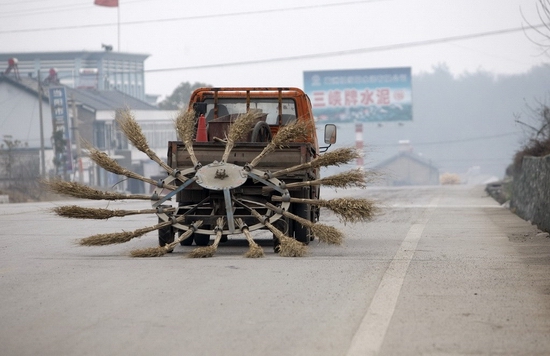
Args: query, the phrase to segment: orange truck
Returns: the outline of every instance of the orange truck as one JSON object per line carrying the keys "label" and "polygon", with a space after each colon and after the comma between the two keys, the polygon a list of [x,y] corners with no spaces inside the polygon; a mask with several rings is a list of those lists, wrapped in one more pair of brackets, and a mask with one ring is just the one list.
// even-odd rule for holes
{"label": "orange truck", "polygon": [[[325,125],[324,136],[325,147],[319,147],[316,130],[311,130],[310,136],[298,142],[290,142],[268,154],[254,169],[247,169],[247,165],[259,154],[280,128],[296,120],[305,120],[315,125],[310,99],[301,89],[290,87],[272,87],[260,88],[247,87],[243,88],[199,88],[192,93],[189,104],[205,127],[198,127],[192,149],[199,164],[194,163],[182,141],[169,141],[167,164],[188,179],[185,183],[169,177],[164,182],[178,185],[178,189],[172,195],[176,203],[176,214],[158,214],[160,222],[185,216],[169,227],[158,230],[160,247],[173,242],[176,234],[181,234],[200,219],[203,223],[194,233],[180,244],[204,246],[208,244],[211,236],[216,234],[216,220],[221,216],[228,222],[223,231],[222,241],[242,232],[235,226],[234,220],[239,218],[246,223],[250,231],[266,228],[250,211],[255,210],[286,235],[307,245],[313,237],[306,227],[267,207],[268,203],[274,202],[273,195],[279,196],[277,207],[313,222],[319,220],[319,208],[305,203],[291,203],[289,197],[297,198],[318,199],[320,191],[318,186],[311,187],[287,188],[288,183],[319,180],[319,169],[302,169],[273,177],[272,173],[310,161],[336,141],[336,125]],[[243,142],[236,142],[226,162],[219,162],[225,149],[224,139],[229,126],[242,114],[252,110],[260,112],[260,118]],[[166,197],[158,202],[159,207],[167,202]],[[274,235],[274,246],[276,250],[278,242]],[[163,190],[158,188],[158,196]]]}

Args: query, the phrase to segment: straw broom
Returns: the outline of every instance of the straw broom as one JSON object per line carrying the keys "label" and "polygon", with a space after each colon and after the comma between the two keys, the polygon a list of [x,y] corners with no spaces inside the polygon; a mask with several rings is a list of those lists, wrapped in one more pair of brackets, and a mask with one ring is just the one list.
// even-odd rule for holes
{"label": "straw broom", "polygon": [[164,222],[154,225],[142,228],[132,231],[125,231],[118,233],[106,233],[93,235],[79,240],[79,244],[85,246],[100,246],[107,245],[124,243],[129,241],[134,238],[140,237],[147,233],[166,227],[170,226],[175,223],[180,222],[185,220],[186,216],[180,216],[172,221],[168,221]]}
{"label": "straw broom", "polygon": [[254,158],[248,165],[248,167],[253,168],[268,154],[276,149],[281,147],[290,142],[304,138],[308,136],[311,128],[308,122],[304,120],[297,120],[287,125],[282,127],[268,144],[257,157]]}
{"label": "straw broom", "polygon": [[[330,186],[336,188],[345,188],[354,187],[365,188],[367,184],[373,181],[377,174],[372,172],[365,172],[360,168],[352,170],[316,180],[297,182],[285,184],[285,189],[309,186],[315,186],[319,185]],[[262,188],[266,192],[274,189],[268,185]]]}
{"label": "straw broom", "polygon": [[160,257],[173,250],[177,244],[186,239],[198,229],[203,222],[202,220],[198,220],[192,225],[191,225],[189,230],[184,233],[177,239],[171,243],[164,246],[132,250],[130,254],[133,257]]}
{"label": "straw broom", "polygon": [[[86,148],[88,149],[90,158],[97,164],[106,170],[117,175],[121,175],[148,183],[154,186],[158,186],[157,181],[143,176],[137,173],[131,171],[121,166],[113,159],[103,152],[100,151],[96,148],[90,146]],[[173,185],[164,185],[163,188],[171,190],[177,189],[177,187]]]}
{"label": "straw broom", "polygon": [[286,184],[286,188],[292,188],[308,186],[315,186],[320,185],[329,186],[337,188],[347,188],[352,187],[365,188],[368,183],[372,182],[372,177],[376,175],[371,172],[368,173],[359,168],[344,172],[320,179],[311,181],[297,182]]}
{"label": "straw broom", "polygon": [[[304,203],[324,207],[329,209],[340,215],[340,219],[344,222],[350,222],[367,221],[372,219],[374,215],[378,210],[374,205],[374,202],[367,199],[359,198],[338,198],[329,200],[296,198],[290,198],[290,203]],[[282,201],[282,196],[272,196],[272,201]]]}
{"label": "straw broom", "polygon": [[231,151],[234,146],[234,143],[239,141],[242,139],[250,132],[260,116],[263,115],[259,112],[250,110],[245,114],[239,115],[233,124],[229,128],[225,150],[222,157],[221,162],[227,162],[228,157]]}
{"label": "straw broom", "polygon": [[258,212],[251,208],[251,214],[255,217],[270,230],[276,237],[280,242],[279,251],[279,255],[286,257],[301,257],[307,255],[307,247],[298,241],[285,235],[278,229],[269,222],[267,218],[261,216]]}
{"label": "straw broom", "polygon": [[201,247],[195,249],[189,253],[189,257],[194,258],[202,258],[213,257],[216,252],[222,236],[224,223],[225,219],[221,217],[217,219],[217,225],[215,229],[216,235],[215,239],[213,244],[209,246]]}
{"label": "straw broom", "polygon": [[254,241],[252,237],[248,227],[241,218],[236,218],[235,222],[239,227],[245,236],[249,244],[249,249],[244,256],[248,258],[260,258],[265,256],[263,249]]}
{"label": "straw broom", "polygon": [[55,193],[84,199],[97,200],[122,200],[126,199],[143,200],[151,200],[151,196],[136,194],[124,194],[113,192],[103,191],[97,190],[85,185],[74,182],[69,182],[58,179],[54,179],[49,181],[43,180],[42,183],[47,189]]}
{"label": "straw broom", "polygon": [[[161,166],[164,170],[170,174],[174,174],[175,170],[158,157],[156,153],[150,149],[147,140],[135,118],[129,109],[121,111],[119,116],[116,120],[124,134],[133,145],[139,150],[147,155],[152,160]],[[187,179],[179,175],[175,176],[181,181],[185,181]]]}
{"label": "straw broom", "polygon": [[195,120],[196,112],[193,110],[186,110],[188,111],[182,109],[178,115],[175,123],[176,131],[180,140],[184,143],[185,147],[188,152],[194,167],[199,167],[200,164],[194,152],[193,145],[193,138],[195,131]]}
{"label": "straw broom", "polygon": [[318,223],[314,223],[308,220],[286,211],[269,203],[266,203],[267,208],[277,213],[294,220],[301,224],[303,226],[310,229],[313,234],[318,237],[320,241],[330,244],[341,245],[343,240],[343,234],[338,230],[334,227]]}
{"label": "straw broom", "polygon": [[271,174],[272,177],[276,177],[300,170],[320,167],[331,166],[337,166],[348,163],[353,160],[361,157],[361,153],[354,148],[348,147],[340,148],[324,154],[319,156],[311,161],[298,165],[277,171]]}
{"label": "straw broom", "polygon": [[[70,206],[62,206],[53,208],[52,211],[60,216],[69,218],[88,219],[108,219],[114,217],[123,217],[132,215],[143,214],[157,213],[159,209],[131,210],[126,210],[118,209],[114,210],[99,208],[87,208],[74,205]],[[163,209],[163,212],[174,212],[176,208]]]}

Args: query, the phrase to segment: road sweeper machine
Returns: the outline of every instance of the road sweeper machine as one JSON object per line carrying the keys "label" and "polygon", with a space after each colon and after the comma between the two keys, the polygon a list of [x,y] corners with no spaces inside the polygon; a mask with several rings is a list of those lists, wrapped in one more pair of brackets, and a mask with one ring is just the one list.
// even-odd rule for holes
{"label": "road sweeper machine", "polygon": [[[194,91],[190,99],[189,108],[193,109],[195,125],[191,140],[169,142],[167,163],[173,170],[171,176],[164,180],[164,184],[175,184],[178,188],[171,192],[177,202],[177,212],[173,214],[159,214],[160,221],[183,217],[182,221],[159,230],[159,240],[160,246],[173,242],[176,234],[186,231],[198,221],[203,223],[181,244],[205,246],[218,229],[222,229],[222,242],[233,234],[241,234],[244,225],[249,231],[264,228],[266,223],[273,225],[283,233],[306,245],[314,237],[307,226],[285,216],[283,212],[292,214],[313,224],[319,217],[319,207],[306,203],[311,199],[319,199],[319,185],[311,185],[304,183],[319,180],[319,168],[307,166],[320,152],[310,100],[302,90],[297,88],[201,88]],[[327,125],[325,129],[325,144],[330,145],[336,141],[336,129],[334,125]],[[290,124],[296,129],[283,140],[272,142],[280,130]],[[237,130],[238,119],[249,120],[242,130]],[[162,197],[162,188],[158,187],[157,194]],[[217,226],[220,218],[224,221],[223,226]],[[275,248],[280,243],[274,235]],[[183,175],[185,179],[177,180],[177,175]],[[183,132],[183,136],[191,134]]]}
{"label": "road sweeper machine", "polygon": [[[349,163],[362,156],[356,149],[343,147],[326,151],[336,140],[336,126],[331,124],[325,125],[324,136],[325,147],[319,148],[311,104],[304,92],[296,88],[200,88],[192,94],[188,109],[181,111],[176,120],[176,130],[180,141],[169,141],[167,161],[161,159],[148,145],[146,137],[129,109],[122,111],[116,121],[119,128],[133,145],[158,164],[166,173],[165,177],[157,181],[122,167],[117,161],[98,149],[88,145],[87,151],[92,161],[109,172],[145,182],[153,187],[151,195],[127,194],[110,191],[101,191],[82,184],[54,179],[47,183],[53,192],[80,198],[102,200],[136,199],[150,202],[153,208],[141,210],[116,210],[70,206],[55,207],[54,212],[63,217],[87,219],[106,219],[138,214],[157,214],[158,224],[129,231],[96,234],[79,240],[84,247],[124,243],[153,231],[158,231],[158,246],[130,251],[133,257],[158,257],[173,251],[177,245],[198,245],[189,253],[190,257],[213,257],[220,243],[236,234],[243,234],[250,246],[244,257],[253,258],[265,256],[263,250],[253,239],[251,234],[254,230],[267,229],[273,234],[274,250],[284,257],[298,257],[306,255],[306,246],[314,237],[327,244],[341,244],[344,236],[337,228],[319,222],[320,208],[331,209],[344,223],[370,220],[375,210],[372,201],[363,198],[347,197],[324,200],[319,197],[320,185],[338,188],[365,187],[372,175],[359,168],[322,178],[319,173],[320,167],[335,166]],[[211,235],[215,240],[210,244]]]}

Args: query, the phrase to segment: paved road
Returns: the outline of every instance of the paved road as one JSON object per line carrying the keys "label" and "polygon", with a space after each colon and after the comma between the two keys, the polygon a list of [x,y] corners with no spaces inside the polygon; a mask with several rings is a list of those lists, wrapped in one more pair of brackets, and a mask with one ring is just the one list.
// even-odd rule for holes
{"label": "paved road", "polygon": [[[245,240],[231,240],[211,259],[189,259],[184,256],[192,247],[180,247],[172,254],[152,259],[133,259],[126,254],[132,249],[156,245],[154,233],[121,245],[86,248],[74,244],[77,239],[96,233],[129,230],[156,223],[154,216],[136,216],[106,221],[65,220],[50,213],[49,208],[63,203],[20,204],[0,205],[0,355],[422,355],[544,355],[550,353],[550,240],[540,235],[538,230],[501,207],[484,193],[483,189],[459,186],[339,191],[338,195],[364,196],[379,200],[383,205],[382,213],[371,223],[342,225],[329,211],[323,211],[322,222],[339,226],[346,233],[346,243],[338,248],[313,242],[306,258],[284,258],[273,254],[269,239],[260,240],[266,252],[265,259],[246,259],[241,256],[246,251]],[[147,207],[134,202],[119,202],[108,207],[130,209]],[[82,205],[107,207],[107,203],[84,201]],[[327,191],[324,198],[337,195]]]}

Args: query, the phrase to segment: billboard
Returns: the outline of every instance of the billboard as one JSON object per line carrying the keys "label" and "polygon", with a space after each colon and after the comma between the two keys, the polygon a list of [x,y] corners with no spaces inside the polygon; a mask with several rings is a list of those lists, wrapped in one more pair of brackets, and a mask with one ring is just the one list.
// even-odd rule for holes
{"label": "billboard", "polygon": [[52,120],[54,132],[54,141],[56,140],[56,135],[61,134],[58,138],[65,142],[65,147],[60,147],[54,142],[55,160],[61,164],[57,166],[59,171],[55,174],[59,174],[72,171],[72,161],[71,144],[69,128],[69,118],[67,98],[65,87],[49,87],[49,100],[52,116]]}
{"label": "billboard", "polygon": [[304,71],[304,90],[311,100],[314,114],[318,121],[337,122],[371,122],[412,121],[411,67],[396,68],[365,69],[343,70],[311,71]]}

